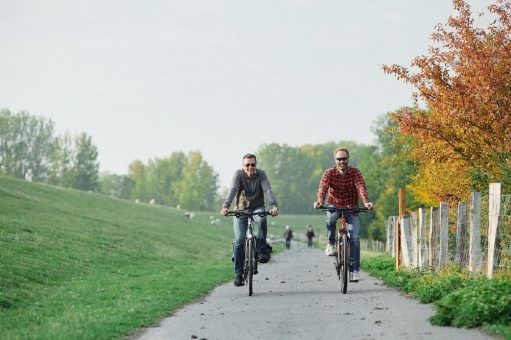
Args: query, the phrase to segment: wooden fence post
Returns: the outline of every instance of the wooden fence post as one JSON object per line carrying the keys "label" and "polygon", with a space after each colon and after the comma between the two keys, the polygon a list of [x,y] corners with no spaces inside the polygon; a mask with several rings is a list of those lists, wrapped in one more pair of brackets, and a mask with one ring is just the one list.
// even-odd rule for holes
{"label": "wooden fence post", "polygon": [[467,264],[466,263],[466,258],[465,254],[467,249],[466,241],[467,231],[466,224],[467,226],[467,206],[465,202],[458,202],[457,214],[456,235],[456,252],[455,261],[459,264],[461,268],[465,268]]}
{"label": "wooden fence post", "polygon": [[500,212],[501,190],[501,183],[490,183],[489,192],[489,215],[488,238],[487,275],[488,278],[492,278],[495,259],[495,246],[497,230],[499,219]]}
{"label": "wooden fence post", "polygon": [[410,249],[411,253],[412,267],[417,268],[418,266],[418,255],[419,251],[418,242],[418,236],[417,215],[414,211],[410,215],[410,221],[411,247]]}
{"label": "wooden fence post", "polygon": [[481,192],[472,192],[471,195],[470,215],[469,224],[470,232],[469,255],[469,270],[473,273],[480,273],[482,264],[481,247],[480,226],[481,204]]}
{"label": "wooden fence post", "polygon": [[387,238],[386,249],[387,253],[393,257],[395,256],[395,225],[396,217],[394,216],[390,216],[387,221]]}
{"label": "wooden fence post", "polygon": [[398,192],[399,213],[399,217],[398,222],[396,225],[396,270],[397,268],[398,270],[402,263],[401,237],[401,225],[400,225],[402,217],[404,216],[406,208],[405,194],[405,190],[404,188],[400,188]]}
{"label": "wooden fence post", "polygon": [[426,229],[425,212],[424,208],[419,208],[418,217],[418,230],[419,240],[418,263],[418,267],[423,268],[427,265],[427,250]]}
{"label": "wooden fence post", "polygon": [[413,264],[412,248],[411,241],[411,219],[409,215],[407,215],[400,218],[401,222],[401,246],[402,264],[406,267],[411,267]]}
{"label": "wooden fence post", "polygon": [[391,217],[389,216],[386,221],[385,223],[386,225],[386,242],[385,246],[387,254],[391,255],[391,251],[390,247],[391,241],[391,231],[392,233],[391,227],[390,220],[391,222]]}
{"label": "wooden fence post", "polygon": [[434,263],[436,258],[434,251],[438,243],[438,242],[434,236],[435,220],[434,222],[435,216],[435,208],[431,206],[430,211],[430,217],[429,222],[430,226],[429,230],[428,241],[429,246],[428,253],[428,264],[430,268],[432,268],[436,267],[436,263]]}
{"label": "wooden fence post", "polygon": [[449,227],[448,204],[441,201],[440,206],[440,244],[439,242],[440,248],[439,260],[438,264],[440,268],[447,263],[448,259],[448,229]]}

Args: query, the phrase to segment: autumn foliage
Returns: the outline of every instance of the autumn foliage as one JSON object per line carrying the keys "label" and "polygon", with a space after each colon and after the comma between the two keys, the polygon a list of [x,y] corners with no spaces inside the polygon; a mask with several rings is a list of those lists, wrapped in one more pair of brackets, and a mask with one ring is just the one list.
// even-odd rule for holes
{"label": "autumn foliage", "polygon": [[411,156],[419,163],[419,179],[415,183],[416,188],[427,187],[438,199],[450,201],[466,198],[471,190],[486,185],[488,181],[498,181],[508,175],[511,160],[511,1],[499,0],[488,8],[488,12],[477,16],[479,22],[490,17],[492,21],[484,28],[478,27],[468,4],[461,0],[452,0],[456,15],[449,17],[447,24],[437,25],[431,37],[432,43],[428,55],[416,57],[409,68],[398,65],[384,65],[384,71],[412,85],[416,90],[415,95],[418,101],[426,104],[427,109],[421,109],[417,103],[414,108],[402,109],[392,117],[400,126],[400,132],[416,140]]}

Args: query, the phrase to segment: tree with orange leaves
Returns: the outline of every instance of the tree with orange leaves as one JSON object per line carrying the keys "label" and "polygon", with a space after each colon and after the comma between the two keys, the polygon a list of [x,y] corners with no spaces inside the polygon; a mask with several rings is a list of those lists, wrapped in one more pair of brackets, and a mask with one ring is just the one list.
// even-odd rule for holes
{"label": "tree with orange leaves", "polygon": [[488,8],[489,14],[496,18],[485,28],[476,27],[469,5],[464,0],[452,0],[457,15],[449,17],[447,25],[437,25],[431,37],[434,45],[429,47],[429,55],[416,57],[410,65],[416,72],[399,65],[386,65],[382,68],[388,74],[392,74],[410,84],[416,89],[415,97],[425,103],[429,109],[424,110],[417,107],[403,110],[393,116],[400,127],[400,132],[410,136],[418,141],[412,155],[421,165],[420,172],[428,176],[440,170],[447,171],[434,178],[425,178],[431,184],[435,184],[437,197],[451,201],[467,197],[471,188],[460,188],[455,186],[466,183],[479,190],[487,186],[488,181],[510,181],[511,151],[511,1],[499,0]]}

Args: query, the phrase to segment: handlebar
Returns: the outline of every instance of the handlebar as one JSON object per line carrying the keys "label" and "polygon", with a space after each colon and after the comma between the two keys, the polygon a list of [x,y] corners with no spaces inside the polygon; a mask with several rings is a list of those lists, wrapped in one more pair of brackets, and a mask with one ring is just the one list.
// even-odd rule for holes
{"label": "handlebar", "polygon": [[238,218],[243,217],[250,217],[257,216],[261,217],[261,218],[266,216],[271,215],[271,213],[267,211],[254,212],[247,210],[239,210],[237,211],[229,211],[227,215],[228,216],[234,216]]}
{"label": "handlebar", "polygon": [[346,213],[353,213],[368,212],[370,209],[363,207],[340,207],[342,208],[323,206],[321,206],[317,209],[324,211],[335,212],[339,212],[343,214]]}

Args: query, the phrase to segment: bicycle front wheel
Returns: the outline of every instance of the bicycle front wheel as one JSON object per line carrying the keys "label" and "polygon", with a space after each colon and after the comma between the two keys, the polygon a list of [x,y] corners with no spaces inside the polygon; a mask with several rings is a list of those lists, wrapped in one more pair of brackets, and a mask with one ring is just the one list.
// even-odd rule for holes
{"label": "bicycle front wheel", "polygon": [[255,265],[254,261],[255,249],[254,242],[252,238],[249,238],[247,242],[247,247],[246,252],[247,250],[248,264],[247,262],[248,269],[247,278],[249,290],[249,296],[252,296],[253,292],[253,283],[254,265]]}
{"label": "bicycle front wheel", "polygon": [[336,258],[336,273],[338,277],[339,281],[341,278],[341,273],[342,253],[341,248],[340,235],[338,235],[336,239],[336,243],[335,247],[336,251],[335,260]]}
{"label": "bicycle front wheel", "polygon": [[339,249],[340,249],[340,263],[340,273],[341,285],[342,293],[346,295],[348,282],[349,267],[348,250],[349,252],[347,236],[344,232],[341,236],[340,245]]}

